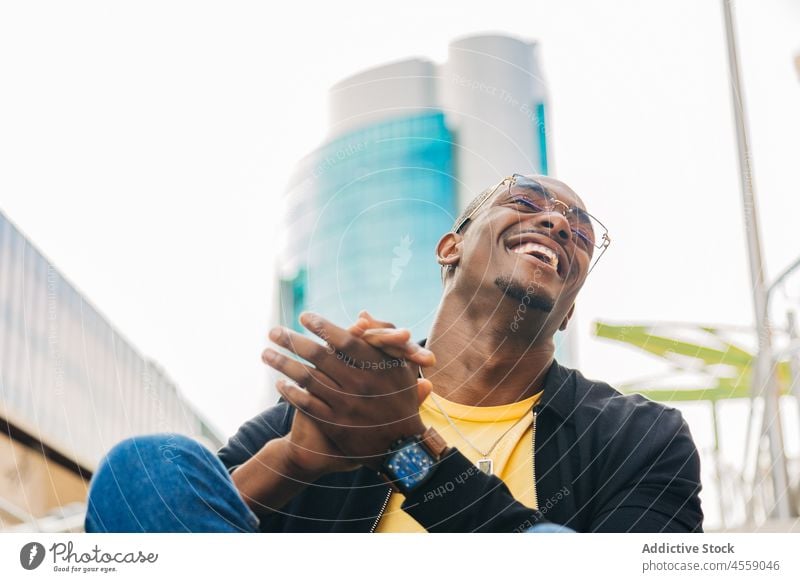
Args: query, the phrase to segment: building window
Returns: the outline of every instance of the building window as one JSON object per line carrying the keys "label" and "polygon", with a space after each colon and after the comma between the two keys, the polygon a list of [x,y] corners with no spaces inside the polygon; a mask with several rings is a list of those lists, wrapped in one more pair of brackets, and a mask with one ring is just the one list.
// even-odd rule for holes
{"label": "building window", "polygon": [[305,331],[299,323],[299,316],[305,309],[305,304],[307,281],[306,269],[304,267],[299,269],[295,277],[291,278],[282,278],[279,283],[280,309],[280,314],[281,324],[302,333]]}
{"label": "building window", "polygon": [[535,104],[534,109],[536,113],[534,122],[536,127],[535,132],[539,155],[539,174],[548,175],[547,140],[547,133],[545,109],[544,103],[539,102]]}

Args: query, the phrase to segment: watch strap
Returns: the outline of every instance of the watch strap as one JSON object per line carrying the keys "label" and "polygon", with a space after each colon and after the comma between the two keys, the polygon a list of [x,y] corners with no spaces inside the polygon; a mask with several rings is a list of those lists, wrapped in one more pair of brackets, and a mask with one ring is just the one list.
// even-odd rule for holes
{"label": "watch strap", "polygon": [[438,433],[434,427],[429,426],[420,437],[421,443],[432,455],[437,461],[442,457],[447,448],[447,443],[442,436]]}

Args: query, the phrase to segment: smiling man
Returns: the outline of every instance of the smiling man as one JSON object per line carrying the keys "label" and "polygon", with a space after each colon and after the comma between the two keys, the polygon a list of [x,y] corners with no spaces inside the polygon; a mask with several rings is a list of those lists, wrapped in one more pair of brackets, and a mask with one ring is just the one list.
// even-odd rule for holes
{"label": "smiling man", "polygon": [[[435,253],[443,269],[444,294],[424,349],[410,342],[408,333],[364,315],[355,326],[345,330],[314,314],[304,314],[300,320],[324,344],[284,328],[274,328],[269,337],[297,359],[267,348],[263,360],[292,380],[277,383],[283,401],[242,426],[215,458],[187,439],[179,439],[179,473],[157,455],[167,435],[129,439],[110,452],[92,483],[86,531],[420,531],[540,531],[556,524],[579,532],[702,532],[699,459],[687,426],[678,411],[633,395],[626,396],[555,362],[553,334],[567,327],[584,280],[610,241],[606,230],[568,186],[549,177],[513,175],[483,192],[440,240]],[[167,510],[172,505],[183,508],[177,517],[135,518],[158,494]],[[155,474],[146,490],[123,484],[144,472]]]}

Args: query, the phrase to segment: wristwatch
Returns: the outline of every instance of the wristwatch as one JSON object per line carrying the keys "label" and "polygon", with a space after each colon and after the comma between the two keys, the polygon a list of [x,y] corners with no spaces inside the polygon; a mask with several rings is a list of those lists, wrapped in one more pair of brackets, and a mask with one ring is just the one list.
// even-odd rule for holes
{"label": "wristwatch", "polygon": [[397,491],[405,495],[412,492],[428,480],[433,474],[442,456],[447,448],[447,444],[433,427],[428,427],[423,434],[399,439],[389,449],[384,457],[379,473]]}

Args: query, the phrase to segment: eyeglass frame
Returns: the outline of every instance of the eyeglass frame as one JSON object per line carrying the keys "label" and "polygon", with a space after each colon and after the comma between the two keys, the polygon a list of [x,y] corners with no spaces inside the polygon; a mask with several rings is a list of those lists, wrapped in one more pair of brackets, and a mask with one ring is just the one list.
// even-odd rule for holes
{"label": "eyeglass frame", "polygon": [[[487,195],[473,208],[471,212],[460,221],[451,231],[457,234],[477,213],[486,203],[488,199],[492,199],[498,190],[507,182],[509,182],[509,193],[513,184],[517,177],[526,178],[524,175],[516,173],[505,178],[492,188],[491,192]],[[607,227],[598,219],[588,212],[582,209],[577,209],[598,223],[604,230],[602,238],[602,242],[599,246],[595,243],[591,244],[597,249],[601,249],[600,253],[594,261],[587,274],[591,273],[610,244],[611,242]],[[543,211],[552,212],[560,205],[565,209],[562,215],[567,218],[566,213],[574,209],[565,203],[552,196],[546,188],[535,180],[529,178],[538,184],[551,203],[552,207]]]}

